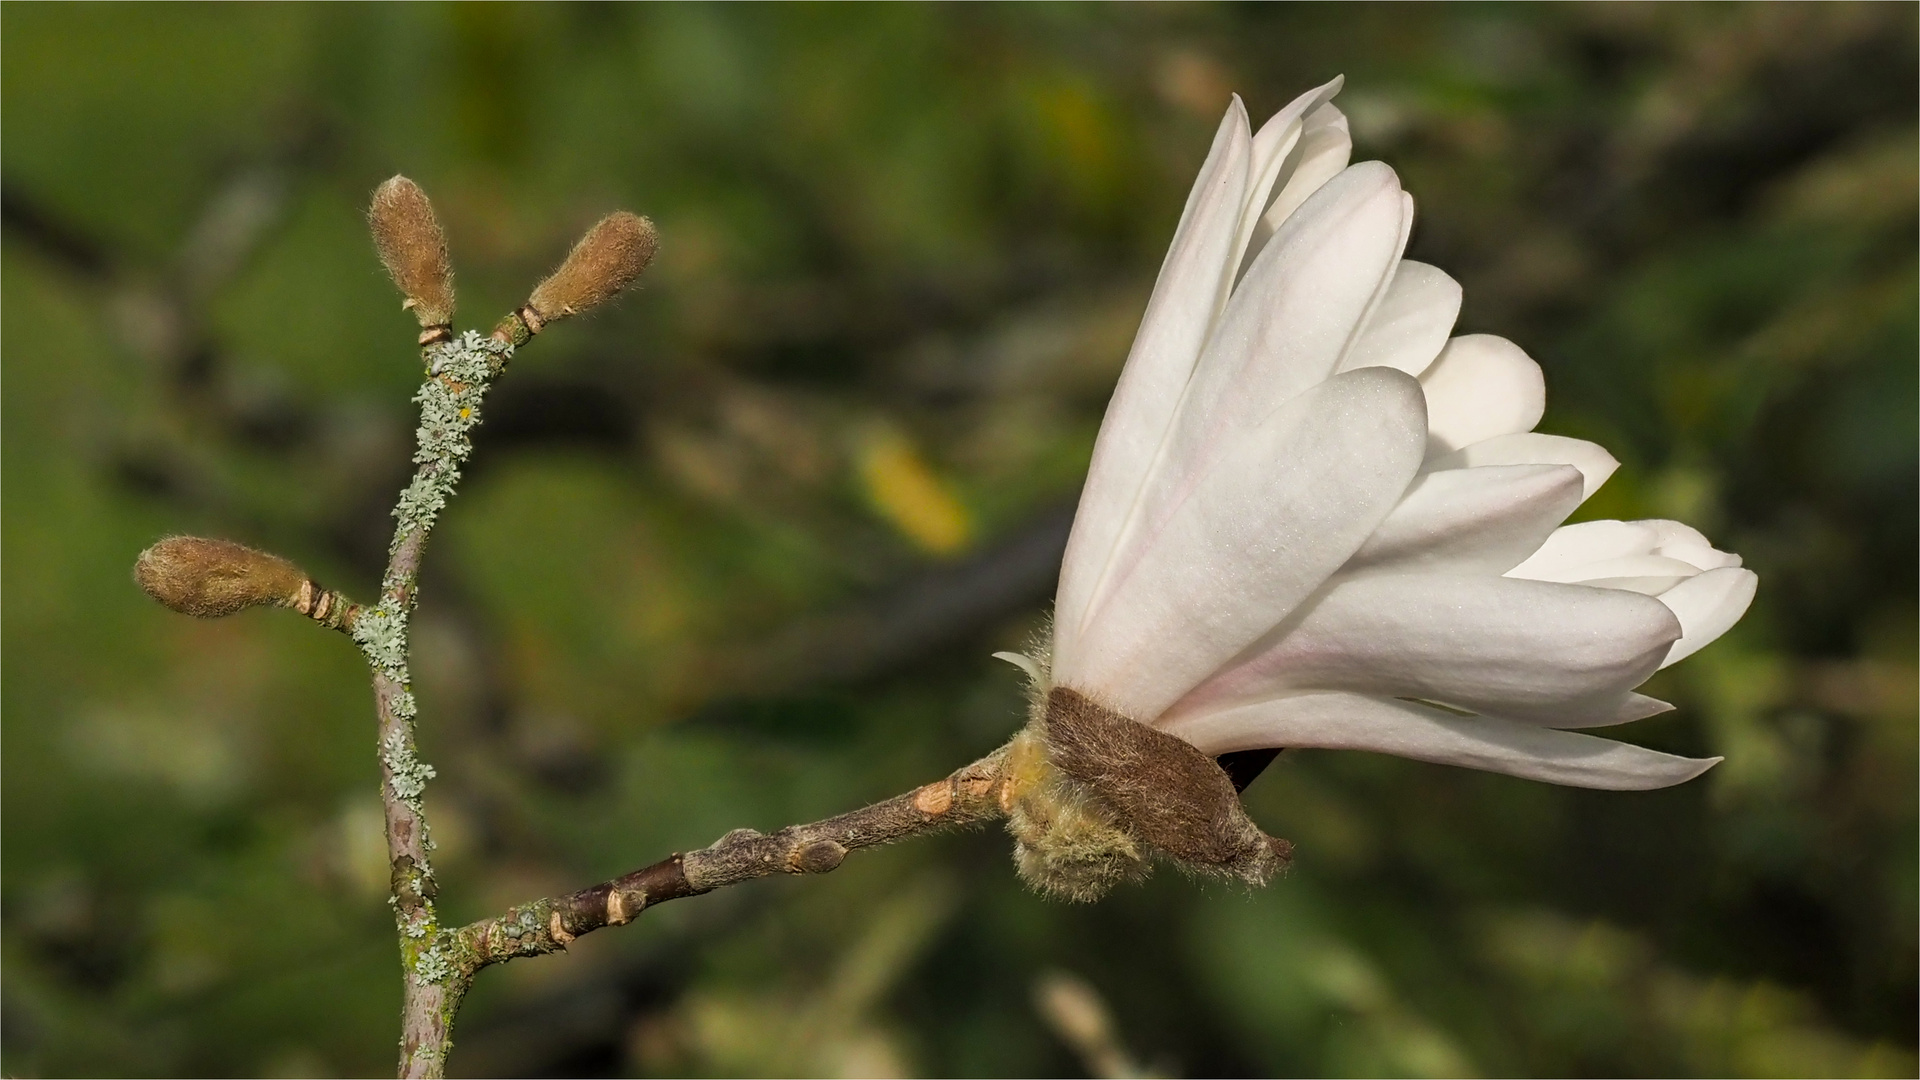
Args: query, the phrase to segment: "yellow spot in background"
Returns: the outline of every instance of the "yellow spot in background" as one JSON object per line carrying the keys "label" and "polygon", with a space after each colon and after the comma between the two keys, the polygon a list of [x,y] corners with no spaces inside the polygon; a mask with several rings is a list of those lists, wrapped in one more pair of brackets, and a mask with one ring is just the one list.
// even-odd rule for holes
{"label": "yellow spot in background", "polygon": [[904,435],[889,427],[873,427],[861,437],[856,449],[856,466],[863,494],[876,511],[917,547],[934,555],[950,555],[965,549],[972,537],[972,519],[963,505]]}
{"label": "yellow spot in background", "polygon": [[1191,49],[1179,49],[1162,56],[1154,73],[1154,87],[1162,99],[1210,121],[1224,109],[1234,90],[1235,82],[1233,77],[1215,57]]}

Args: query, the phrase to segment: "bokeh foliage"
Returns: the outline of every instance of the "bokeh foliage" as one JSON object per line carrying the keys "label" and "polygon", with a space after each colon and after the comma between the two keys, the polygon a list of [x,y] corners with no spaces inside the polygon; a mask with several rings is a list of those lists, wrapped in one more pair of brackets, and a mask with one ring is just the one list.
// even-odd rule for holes
{"label": "bokeh foliage", "polygon": [[1084,1068],[1033,1008],[1035,980],[1064,968],[1102,994],[1129,1049],[1154,1069],[1190,1075],[1913,1075],[1916,1031],[1916,30],[1914,6],[97,6],[13,4],[0,13],[4,115],[4,842],[4,1070],[11,1075],[369,1075],[389,1069],[398,995],[365,673],[347,643],[272,611],[198,624],[151,605],[128,580],[134,553],[172,531],[223,535],[283,552],[348,592],[372,592],[409,446],[414,332],[374,262],[359,214],[374,183],[402,170],[428,188],[450,230],[468,326],[501,314],[599,212],[626,205],[659,221],[664,251],[640,296],[530,346],[494,393],[467,483],[430,552],[415,644],[447,907],[459,918],[602,878],[725,832],[825,815],[940,774],[1007,737],[1023,710],[1015,671],[986,658],[1036,631],[1091,438],[1191,177],[1230,90],[1258,117],[1339,71],[1360,152],[1394,164],[1421,206],[1411,251],[1463,280],[1463,329],[1512,336],[1548,369],[1548,431],[1599,438],[1625,465],[1582,515],[1684,517],[1761,573],[1761,596],[1744,624],[1651,688],[1681,706],[1627,737],[1728,760],[1702,780],[1666,793],[1599,795],[1358,754],[1288,754],[1248,794],[1255,817],[1300,848],[1294,872],[1256,896],[1167,876],[1088,908],[1046,903],[1018,888],[1001,834],[952,837],[858,857],[829,878],[769,882],[652,911],[637,925],[483,976],[458,1034],[457,1074],[1072,1074]]}

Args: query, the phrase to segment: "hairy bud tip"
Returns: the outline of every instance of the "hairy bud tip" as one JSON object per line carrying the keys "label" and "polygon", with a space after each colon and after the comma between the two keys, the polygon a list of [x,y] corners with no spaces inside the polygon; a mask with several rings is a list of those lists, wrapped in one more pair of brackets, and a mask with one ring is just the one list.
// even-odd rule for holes
{"label": "hairy bud tip", "polygon": [[613,297],[637,280],[653,258],[658,246],[658,233],[649,219],[621,210],[602,219],[583,236],[557,270],[535,288],[527,305],[542,323],[581,314]]}
{"label": "hairy bud tip", "polygon": [[305,573],[287,560],[228,541],[190,537],[173,537],[159,542],[140,554],[134,570],[135,579],[148,594],[171,610],[198,617],[222,617],[259,604],[293,604],[307,580]]}
{"label": "hairy bud tip", "polygon": [[382,183],[373,193],[368,218],[377,253],[422,327],[450,324],[455,310],[454,288],[445,237],[424,191],[410,179],[397,175]]}

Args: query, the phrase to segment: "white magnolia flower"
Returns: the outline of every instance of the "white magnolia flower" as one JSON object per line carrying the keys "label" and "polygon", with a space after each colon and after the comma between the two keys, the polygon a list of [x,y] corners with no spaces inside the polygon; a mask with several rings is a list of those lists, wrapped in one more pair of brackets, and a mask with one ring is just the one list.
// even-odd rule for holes
{"label": "white magnolia flower", "polygon": [[1630,722],[1671,708],[1633,688],[1723,634],[1747,609],[1756,576],[1677,521],[1561,523],[1618,465],[1596,444],[1530,432],[1545,408],[1542,371],[1519,347],[1497,336],[1449,336],[1461,303],[1461,287],[1437,268],[1402,258],[1414,212],[1392,169],[1376,161],[1351,165],[1347,121],[1330,103],[1340,79],[1298,98],[1252,135],[1242,103],[1233,100],[1195,184],[1102,427],[1061,572],[1051,650],[1051,683],[1214,755],[1257,748],[1312,747],[1371,750],[1575,786],[1638,790],[1685,782],[1720,760],[1683,758],[1568,730]]}

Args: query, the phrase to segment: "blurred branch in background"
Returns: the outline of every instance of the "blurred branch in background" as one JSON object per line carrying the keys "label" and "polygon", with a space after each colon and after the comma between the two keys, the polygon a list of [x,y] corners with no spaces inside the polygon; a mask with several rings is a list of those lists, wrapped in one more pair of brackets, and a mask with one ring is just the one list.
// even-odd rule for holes
{"label": "blurred branch in background", "polygon": [[[667,243],[646,292],[603,318],[555,329],[488,401],[487,432],[427,573],[415,636],[440,869],[471,920],[746,826],[810,820],[901,789],[998,745],[1019,721],[1017,674],[985,658],[1037,628],[1090,440],[1184,190],[1229,90],[1266,109],[1343,70],[1361,155],[1385,157],[1423,198],[1409,255],[1450,267],[1467,287],[1462,329],[1506,332],[1549,368],[1549,432],[1596,437],[1624,459],[1593,515],[1701,520],[1767,581],[1749,623],[1650,691],[1681,705],[1647,735],[1662,749],[1729,755],[1707,789],[1609,802],[1401,763],[1289,754],[1248,795],[1256,817],[1300,843],[1301,865],[1254,900],[1151,885],[1089,909],[1046,906],[1018,891],[1001,845],[962,835],[861,859],[809,883],[746,885],[480,985],[454,1065],[479,1075],[876,1071],[1026,1076],[1087,1070],[1030,1005],[1040,972],[1069,969],[1100,988],[1127,1046],[1196,1074],[1912,1074],[1915,1037],[1915,30],[1911,5],[1473,7],[1465,8],[608,8],[8,8],[4,44],[4,541],[4,1067],[23,1074],[357,1074],[382,1071],[394,1003],[378,813],[353,658],[299,626],[177,629],[125,580],[132,554],[178,528],[273,546],[355,596],[371,593],[408,450],[411,335],[358,231],[365,192],[402,168],[441,198],[470,303],[503,307],[600,208],[630,204],[659,218]],[[892,923],[861,896],[909,897],[938,863],[950,905]]]}
{"label": "blurred branch in background", "polygon": [[723,658],[712,682],[718,686],[751,688],[751,693],[772,695],[818,684],[857,683],[906,667],[942,649],[975,640],[1013,616],[1042,604],[1052,589],[1073,517],[1074,504],[1063,501],[956,566],[936,566],[846,608],[799,621],[766,641],[751,643],[734,656]]}
{"label": "blurred branch in background", "polygon": [[1034,984],[1033,993],[1035,1007],[1050,1027],[1078,1056],[1088,1076],[1115,1080],[1131,1080],[1155,1076],[1137,1063],[1119,1038],[1111,1013],[1096,991],[1082,979],[1067,972],[1051,971],[1042,975]]}

